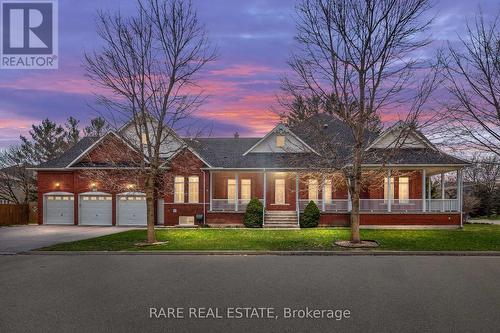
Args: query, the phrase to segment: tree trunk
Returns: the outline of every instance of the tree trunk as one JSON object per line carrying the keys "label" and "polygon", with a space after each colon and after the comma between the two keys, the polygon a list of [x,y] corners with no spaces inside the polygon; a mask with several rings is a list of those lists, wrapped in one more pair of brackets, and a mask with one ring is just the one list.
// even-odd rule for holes
{"label": "tree trunk", "polygon": [[360,209],[360,202],[361,180],[362,175],[361,170],[361,166],[362,160],[361,151],[362,147],[359,143],[355,148],[354,156],[353,171],[354,175],[350,190],[351,192],[352,207],[351,214],[351,242],[355,243],[359,243],[361,241],[360,234],[360,217],[359,213]]}
{"label": "tree trunk", "polygon": [[154,224],[154,219],[155,213],[154,215],[155,203],[155,183],[153,177],[148,177],[148,180],[146,182],[146,194],[147,216],[147,242],[151,244],[156,242]]}

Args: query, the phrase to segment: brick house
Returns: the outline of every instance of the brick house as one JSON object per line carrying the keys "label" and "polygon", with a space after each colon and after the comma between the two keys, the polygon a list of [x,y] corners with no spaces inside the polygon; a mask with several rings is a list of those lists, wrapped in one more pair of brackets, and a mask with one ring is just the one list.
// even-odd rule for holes
{"label": "brick house", "polygon": [[[175,136],[175,142],[170,142],[176,149],[165,149],[164,176],[155,214],[158,225],[180,226],[204,223],[211,225],[243,225],[243,214],[250,199],[257,198],[264,204],[265,211],[264,226],[297,226],[300,215],[309,201],[314,201],[321,211],[320,225],[348,226],[351,203],[347,188],[347,181],[340,172],[320,173],[312,167],[322,157],[320,144],[315,136],[338,142],[335,154],[348,165],[349,151],[343,148],[350,139],[347,126],[335,118],[319,114],[292,128],[280,124],[262,138],[210,138],[188,139]],[[367,147],[364,168],[366,174],[360,204],[362,226],[400,226],[409,225],[432,226],[459,226],[461,222],[462,169],[469,163],[439,151],[421,132],[405,128],[397,124],[373,138],[371,146]],[[146,225],[145,195],[140,190],[140,175],[133,162],[144,157],[127,138],[125,126],[117,132],[110,132],[99,139],[86,137],[58,158],[37,166],[39,224],[108,225]],[[431,190],[430,177],[440,178],[442,185],[447,172],[456,177],[459,190],[454,198],[447,197],[444,186]],[[93,179],[92,172],[99,172],[101,176]],[[403,129],[405,134],[402,143],[396,144],[400,140]],[[319,131],[314,125],[321,124]]]}

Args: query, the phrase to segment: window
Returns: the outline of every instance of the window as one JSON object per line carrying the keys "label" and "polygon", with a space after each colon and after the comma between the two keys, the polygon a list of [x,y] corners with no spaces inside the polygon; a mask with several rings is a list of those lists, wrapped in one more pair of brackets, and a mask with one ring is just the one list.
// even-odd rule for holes
{"label": "window", "polygon": [[282,148],[285,146],[285,136],[283,135],[279,135],[277,136],[276,137],[276,146]]}
{"label": "window", "polygon": [[174,187],[174,203],[184,203],[184,177],[175,176]]}
{"label": "window", "polygon": [[242,179],[241,182],[241,199],[243,203],[247,203],[250,201],[251,197],[251,179]]}
{"label": "window", "polygon": [[147,143],[147,138],[146,133],[142,133],[141,136],[141,143],[143,144],[147,144],[148,142]]}
{"label": "window", "polygon": [[197,176],[190,176],[188,179],[189,186],[188,189],[188,202],[191,203],[198,203],[199,201],[199,177]]}
{"label": "window", "polygon": [[285,179],[275,179],[275,204],[285,204]]}
{"label": "window", "polygon": [[409,177],[399,177],[399,187],[398,185],[399,193],[399,202],[402,203],[409,203]]}
{"label": "window", "polygon": [[308,199],[313,201],[317,201],[318,199],[318,189],[319,191],[318,184],[318,180],[316,179],[309,179],[308,190]]}
{"label": "window", "polygon": [[227,195],[228,203],[234,202],[236,193],[235,190],[236,183],[235,179],[228,179],[227,191]]}
{"label": "window", "polygon": [[331,203],[332,197],[332,181],[331,179],[327,179],[324,184],[323,191],[324,192],[323,196],[325,203]]}
{"label": "window", "polygon": [[[384,200],[387,201],[388,197],[388,178],[386,177],[384,177]],[[393,200],[394,198],[394,179],[392,176],[390,179],[390,193],[391,191],[390,199]]]}

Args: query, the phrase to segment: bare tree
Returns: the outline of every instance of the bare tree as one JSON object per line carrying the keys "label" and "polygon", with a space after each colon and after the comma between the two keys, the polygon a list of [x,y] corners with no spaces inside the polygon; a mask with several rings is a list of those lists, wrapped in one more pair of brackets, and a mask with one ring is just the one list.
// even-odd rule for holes
{"label": "bare tree", "polygon": [[30,160],[29,151],[23,150],[23,146],[13,146],[0,153],[0,200],[6,201],[11,203],[27,205],[30,201],[36,198],[36,183],[33,170],[27,170],[35,161]]}
{"label": "bare tree", "polygon": [[[432,20],[426,15],[431,5],[430,0],[377,0],[303,0],[297,7],[297,41],[300,49],[288,61],[294,76],[283,80],[284,88],[295,95],[310,96],[321,99],[323,103],[334,103],[333,114],[336,118],[345,124],[346,131],[338,134],[339,138],[321,137],[322,130],[313,131],[318,136],[317,141],[322,143],[318,168],[329,171],[342,170],[348,179],[352,202],[351,225],[351,242],[360,242],[359,223],[360,193],[363,185],[362,176],[362,163],[366,154],[365,150],[374,138],[370,126],[389,105],[409,100],[409,88],[418,88],[416,71],[421,64],[413,57],[416,50],[426,45],[429,41],[423,35]],[[408,126],[404,128],[414,128],[425,101],[436,81],[431,79],[423,82],[419,90],[419,97],[414,98],[409,111],[402,119]]]}
{"label": "bare tree", "polygon": [[104,42],[103,50],[85,55],[85,64],[88,77],[100,86],[111,92],[112,96],[107,95],[99,96],[99,101],[109,110],[107,119],[110,124],[116,124],[125,119],[129,121],[127,129],[117,132],[137,151],[143,153],[145,157],[136,166],[143,181],[146,195],[147,209],[148,243],[155,242],[154,227],[154,204],[158,188],[161,184],[161,167],[165,160],[177,153],[184,147],[174,131],[188,131],[190,114],[205,100],[201,92],[196,92],[196,76],[205,65],[216,58],[215,49],[210,45],[205,28],[200,22],[191,1],[177,0],[138,0],[137,5],[137,14],[132,17],[123,17],[121,13],[113,14],[100,12],[98,16],[98,35]]}
{"label": "bare tree", "polygon": [[450,45],[447,51],[440,54],[440,60],[443,66],[448,90],[452,97],[447,106],[444,114],[442,127],[446,129],[445,134],[452,138],[456,147],[478,150],[500,156],[500,20],[500,11],[498,11],[491,21],[487,21],[480,11],[472,23],[467,23],[466,36],[459,36],[459,46],[455,47]]}

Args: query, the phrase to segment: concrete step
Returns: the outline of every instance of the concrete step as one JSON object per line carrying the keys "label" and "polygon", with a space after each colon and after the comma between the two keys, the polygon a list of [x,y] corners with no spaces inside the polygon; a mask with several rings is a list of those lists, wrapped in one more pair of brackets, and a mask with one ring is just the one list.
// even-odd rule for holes
{"label": "concrete step", "polygon": [[269,224],[265,223],[264,226],[264,228],[287,228],[298,229],[299,227],[296,223],[294,224]]}

